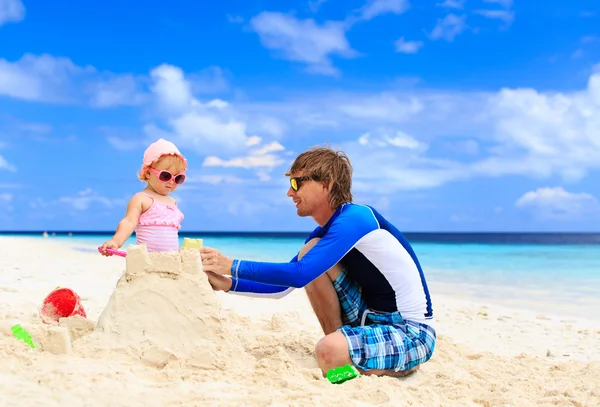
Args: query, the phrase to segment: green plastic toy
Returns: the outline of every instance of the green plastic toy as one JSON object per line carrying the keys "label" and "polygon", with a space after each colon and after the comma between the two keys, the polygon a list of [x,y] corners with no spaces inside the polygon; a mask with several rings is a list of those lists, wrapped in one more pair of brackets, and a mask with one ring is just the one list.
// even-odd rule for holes
{"label": "green plastic toy", "polygon": [[335,368],[328,371],[326,376],[329,381],[334,384],[339,384],[352,379],[361,376],[359,372],[352,364],[347,364],[347,365]]}
{"label": "green plastic toy", "polygon": [[36,348],[36,345],[31,336],[20,324],[17,324],[13,326],[12,325],[11,330],[16,338],[23,341],[27,345],[32,348]]}

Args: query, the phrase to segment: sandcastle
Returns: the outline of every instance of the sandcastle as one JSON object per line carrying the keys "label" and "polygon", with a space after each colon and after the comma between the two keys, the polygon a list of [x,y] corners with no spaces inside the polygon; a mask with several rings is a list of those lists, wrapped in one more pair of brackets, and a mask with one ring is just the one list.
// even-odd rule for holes
{"label": "sandcastle", "polygon": [[132,245],[127,249],[126,268],[98,321],[96,329],[84,342],[95,341],[97,346],[121,350],[140,359],[147,364],[160,368],[170,363],[187,365],[205,369],[225,369],[245,358],[245,351],[235,333],[230,330],[223,315],[220,303],[210,285],[202,267],[199,250],[182,250],[178,252],[148,252],[145,245]]}

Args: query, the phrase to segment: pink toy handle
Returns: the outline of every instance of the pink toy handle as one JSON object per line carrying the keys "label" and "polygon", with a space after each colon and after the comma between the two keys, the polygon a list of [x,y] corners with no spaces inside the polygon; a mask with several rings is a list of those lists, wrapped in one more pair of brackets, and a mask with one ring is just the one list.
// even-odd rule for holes
{"label": "pink toy handle", "polygon": [[[122,251],[115,250],[113,249],[107,248],[106,247],[105,252],[109,254],[116,255],[123,257],[126,257],[127,253]],[[103,253],[102,247],[98,247],[98,251],[101,253]]]}

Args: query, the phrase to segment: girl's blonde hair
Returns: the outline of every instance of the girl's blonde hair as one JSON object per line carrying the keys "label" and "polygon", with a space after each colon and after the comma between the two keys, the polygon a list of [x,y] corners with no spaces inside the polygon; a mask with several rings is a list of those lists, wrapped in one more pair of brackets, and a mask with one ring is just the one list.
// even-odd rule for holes
{"label": "girl's blonde hair", "polygon": [[146,182],[150,179],[150,173],[149,168],[153,168],[157,170],[163,170],[168,168],[172,168],[176,174],[184,172],[186,169],[186,163],[180,156],[176,155],[162,155],[155,161],[149,166],[143,165],[141,170],[138,175],[138,177],[141,181]]}

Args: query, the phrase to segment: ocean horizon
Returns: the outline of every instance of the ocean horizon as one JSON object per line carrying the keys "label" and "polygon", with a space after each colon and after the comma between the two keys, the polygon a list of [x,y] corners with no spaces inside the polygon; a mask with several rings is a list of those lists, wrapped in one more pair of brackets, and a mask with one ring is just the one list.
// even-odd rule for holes
{"label": "ocean horizon", "polygon": [[[411,232],[401,232],[410,242],[453,243],[511,244],[573,244],[577,245],[586,244],[600,244],[600,232],[491,232],[487,231],[457,232]],[[311,230],[305,231],[179,231],[179,237],[197,238],[202,236],[209,237],[260,237],[283,238],[298,238],[308,236]],[[24,231],[0,231],[0,236],[39,236],[45,233],[49,235],[74,237],[97,236],[112,236],[115,231],[80,231],[26,230]]]}

